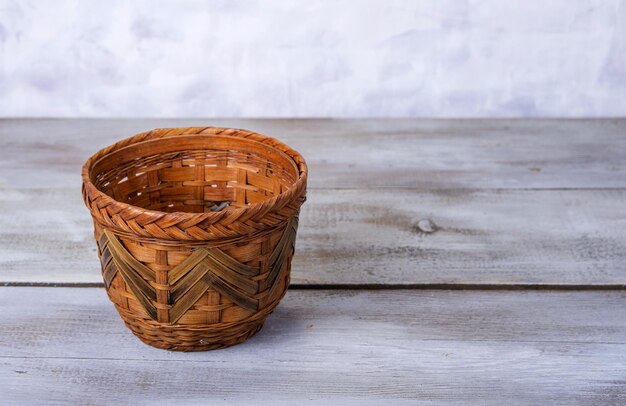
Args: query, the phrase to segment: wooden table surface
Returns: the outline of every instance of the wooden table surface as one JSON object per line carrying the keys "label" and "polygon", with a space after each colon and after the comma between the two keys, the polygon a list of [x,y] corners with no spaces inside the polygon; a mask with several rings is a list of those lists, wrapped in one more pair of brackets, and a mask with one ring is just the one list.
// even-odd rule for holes
{"label": "wooden table surface", "polygon": [[[0,121],[0,387],[0,404],[200,404],[213,403],[298,404],[308,400],[331,404],[626,404],[626,120],[118,120],[34,120],[4,119]],[[121,138],[155,127],[210,125],[246,128],[279,138],[305,155],[310,167],[308,200],[303,207],[289,292],[259,334],[242,345],[201,354],[168,352],[143,345],[126,329],[103,290],[90,218],[80,196],[80,167],[89,155]]]}

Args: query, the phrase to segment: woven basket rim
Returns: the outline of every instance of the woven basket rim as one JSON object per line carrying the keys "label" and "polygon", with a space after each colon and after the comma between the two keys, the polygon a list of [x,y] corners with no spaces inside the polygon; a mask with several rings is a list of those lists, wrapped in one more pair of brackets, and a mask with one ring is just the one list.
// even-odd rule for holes
{"label": "woven basket rim", "polygon": [[[82,177],[84,192],[94,198],[102,199],[120,211],[133,212],[138,215],[147,216],[160,219],[167,218],[175,218],[177,222],[185,221],[196,222],[210,220],[215,221],[232,216],[237,218],[263,211],[270,211],[272,207],[281,207],[298,197],[306,186],[308,167],[302,155],[287,145],[277,139],[254,132],[242,129],[208,126],[210,127],[184,127],[158,128],[150,131],[139,133],[101,149],[88,158],[82,168]],[[149,209],[122,202],[103,192],[94,185],[91,179],[91,169],[99,160],[116,151],[130,145],[145,141],[156,141],[163,139],[180,136],[219,136],[217,135],[241,138],[262,143],[284,154],[293,162],[297,172],[297,179],[287,190],[262,202],[251,203],[243,207],[228,208],[222,211],[197,213],[180,211],[171,212]]]}

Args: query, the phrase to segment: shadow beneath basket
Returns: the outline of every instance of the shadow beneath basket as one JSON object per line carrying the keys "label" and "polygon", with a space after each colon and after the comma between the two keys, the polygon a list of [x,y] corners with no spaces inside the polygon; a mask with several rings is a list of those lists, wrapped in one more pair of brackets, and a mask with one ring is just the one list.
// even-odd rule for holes
{"label": "shadow beneath basket", "polygon": [[299,313],[288,307],[288,303],[287,304],[279,305],[267,319],[262,328],[257,334],[242,344],[244,345],[248,344],[261,345],[275,345],[279,343],[284,344],[288,344],[292,341],[297,340],[305,334],[307,322],[303,318],[299,317]]}

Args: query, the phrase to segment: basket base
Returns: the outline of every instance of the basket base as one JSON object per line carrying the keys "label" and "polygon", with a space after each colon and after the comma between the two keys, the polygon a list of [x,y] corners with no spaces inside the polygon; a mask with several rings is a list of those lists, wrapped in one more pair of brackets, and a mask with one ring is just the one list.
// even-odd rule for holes
{"label": "basket base", "polygon": [[226,327],[213,328],[209,326],[163,325],[150,321],[126,317],[125,313],[119,312],[127,327],[144,343],[157,348],[175,351],[206,351],[224,348],[241,343],[259,332],[265,322],[265,318],[252,320],[245,323]]}

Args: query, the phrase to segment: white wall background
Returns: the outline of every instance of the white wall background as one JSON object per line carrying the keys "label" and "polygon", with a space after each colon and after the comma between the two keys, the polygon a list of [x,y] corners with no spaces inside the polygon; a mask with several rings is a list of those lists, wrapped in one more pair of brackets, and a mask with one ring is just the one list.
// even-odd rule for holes
{"label": "white wall background", "polygon": [[213,117],[368,117],[601,116],[626,116],[626,0],[419,0],[211,1],[140,1],[0,0],[0,116]]}

